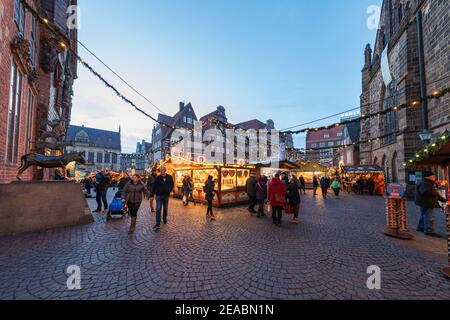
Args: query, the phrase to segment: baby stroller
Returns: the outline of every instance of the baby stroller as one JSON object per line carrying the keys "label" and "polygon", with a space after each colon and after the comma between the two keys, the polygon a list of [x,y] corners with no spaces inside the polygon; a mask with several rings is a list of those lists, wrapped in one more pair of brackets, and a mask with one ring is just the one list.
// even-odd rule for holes
{"label": "baby stroller", "polygon": [[128,216],[128,210],[127,206],[122,203],[122,193],[123,192],[119,191],[115,194],[114,198],[109,206],[109,208],[107,216],[107,220],[111,220],[113,216],[119,216],[123,219],[127,214]]}

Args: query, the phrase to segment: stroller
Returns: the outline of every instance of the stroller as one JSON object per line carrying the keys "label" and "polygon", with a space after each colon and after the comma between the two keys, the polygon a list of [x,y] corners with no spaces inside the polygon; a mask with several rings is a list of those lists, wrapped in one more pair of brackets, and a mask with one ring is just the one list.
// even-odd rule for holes
{"label": "stroller", "polygon": [[107,215],[107,220],[111,220],[113,216],[119,216],[123,219],[127,214],[128,216],[128,210],[127,206],[122,203],[122,198],[121,200],[122,195],[122,191],[118,191],[115,195],[114,198],[109,206],[109,209]]}

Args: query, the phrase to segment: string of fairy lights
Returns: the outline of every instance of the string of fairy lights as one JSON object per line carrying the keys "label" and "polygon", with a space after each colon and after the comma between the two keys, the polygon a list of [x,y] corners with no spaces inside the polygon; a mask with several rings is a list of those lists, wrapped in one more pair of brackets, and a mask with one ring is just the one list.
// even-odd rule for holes
{"label": "string of fairy lights", "polygon": [[[45,27],[56,37],[61,48],[70,51],[76,59],[108,88],[112,90],[119,98],[145,116],[161,126],[171,130],[185,130],[188,132],[194,132],[196,128],[179,127],[164,122],[157,119],[142,109],[118,90],[115,86],[111,84],[87,62],[79,56],[77,52],[69,45],[70,41],[58,28],[53,26],[49,19],[42,16],[24,0],[21,1],[24,7],[29,12]],[[380,117],[389,113],[398,111],[409,108],[415,108],[425,101],[435,99],[442,97],[450,92],[450,86],[440,90],[436,90],[430,95],[424,98],[419,98],[405,103],[394,105],[384,110],[368,114],[364,114],[353,119],[322,126],[311,128],[305,128],[298,130],[290,130],[278,132],[282,135],[295,135],[305,133],[312,131],[320,131],[363,121],[376,117]],[[328,147],[309,148],[305,151],[327,150],[365,144],[380,140],[397,133],[391,131],[391,133],[362,141],[355,142],[351,144]],[[221,121],[219,118],[214,116],[205,121],[202,125],[209,126],[214,125],[226,129],[240,130],[244,132],[248,131],[246,128]],[[171,142],[168,147],[174,146],[182,142],[183,138],[177,141]],[[395,98],[399,93],[398,91],[395,95],[379,101]],[[166,147],[162,146],[154,151],[163,151]],[[376,103],[372,101],[369,105]],[[299,127],[297,126],[291,128]]]}

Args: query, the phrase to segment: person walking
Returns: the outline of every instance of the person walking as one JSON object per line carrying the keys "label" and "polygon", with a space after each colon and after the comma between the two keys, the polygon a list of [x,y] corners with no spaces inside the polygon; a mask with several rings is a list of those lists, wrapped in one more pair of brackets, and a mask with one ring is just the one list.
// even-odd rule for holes
{"label": "person walking", "polygon": [[157,231],[160,229],[161,223],[161,213],[163,213],[163,223],[167,224],[168,211],[169,199],[174,187],[174,181],[172,176],[167,174],[167,169],[163,165],[160,169],[160,175],[156,177],[154,184],[154,192],[156,196],[156,225],[154,226],[154,230]]}
{"label": "person walking", "polygon": [[294,217],[292,221],[291,220],[291,224],[298,224],[299,222],[299,213],[301,201],[300,190],[299,185],[300,187],[300,182],[294,174],[292,174],[290,178],[290,179],[287,190],[287,196],[291,210],[291,211],[294,215]]}
{"label": "person walking", "polygon": [[153,213],[155,212],[154,205],[154,200],[155,196],[154,189],[154,184],[157,176],[157,172],[156,169],[152,169],[151,173],[148,178],[147,181],[146,185],[148,192],[148,197],[150,205],[151,211]]}
{"label": "person walking", "polygon": [[335,178],[332,183],[331,186],[331,187],[334,192],[337,198],[338,196],[339,198],[341,188],[341,184],[338,177],[335,177]]}
{"label": "person walking", "polygon": [[148,192],[147,187],[143,184],[139,175],[133,175],[131,180],[124,188],[122,192],[122,202],[127,205],[128,209],[130,213],[131,221],[129,232],[130,235],[135,232],[138,212],[142,202],[143,198]]}
{"label": "person walking", "polygon": [[272,217],[274,225],[280,226],[282,222],[282,213],[283,207],[285,203],[286,197],[286,189],[284,183],[280,179],[280,175],[281,174],[277,173],[270,183],[269,188],[269,201],[271,205],[272,209]]}
{"label": "person walking", "polygon": [[189,200],[192,199],[192,200],[195,206],[196,205],[195,198],[194,200],[193,194],[194,188],[194,184],[190,176],[188,175],[186,175],[183,180],[182,186],[181,190],[183,195],[183,204],[186,206],[190,205],[189,204]]}
{"label": "person walking", "polygon": [[358,194],[360,195],[364,195],[365,180],[361,175],[357,180],[356,182],[357,186]]}
{"label": "person walking", "polygon": [[210,175],[205,183],[203,190],[204,190],[205,194],[205,200],[206,198],[208,204],[207,211],[207,217],[210,217],[212,221],[216,220],[215,216],[213,212],[213,202],[215,195],[215,183],[213,179],[213,176]]}
{"label": "person walking", "polygon": [[97,208],[94,212],[94,213],[98,213],[102,212],[102,203],[105,213],[108,209],[107,195],[108,185],[108,184],[105,176],[103,172],[99,171],[96,175],[95,179],[96,181],[95,186],[96,192],[96,196]]}
{"label": "person walking", "polygon": [[319,187],[319,180],[317,176],[315,174],[313,177],[313,196],[317,196],[317,190]]}
{"label": "person walking", "polygon": [[367,186],[369,193],[369,195],[373,196],[375,191],[375,181],[372,176],[368,176],[370,177],[367,180]]}
{"label": "person walking", "polygon": [[256,197],[258,206],[257,217],[260,218],[264,216],[265,216],[264,209],[264,205],[267,198],[267,184],[268,180],[266,176],[261,176],[256,186]]}
{"label": "person walking", "polygon": [[327,176],[323,176],[320,181],[320,185],[322,192],[322,194],[323,198],[327,198],[328,192],[328,190],[330,186],[330,181],[328,177]]}
{"label": "person walking", "polygon": [[300,191],[302,194],[302,191],[305,196],[306,194],[306,183],[305,179],[302,174],[299,179],[300,185]]}
{"label": "person walking", "polygon": [[250,200],[250,204],[248,208],[248,210],[252,215],[252,213],[256,213],[255,209],[256,203],[257,205],[256,194],[256,186],[257,182],[256,175],[255,173],[251,173],[250,177],[247,179],[245,188],[248,196]]}
{"label": "person walking", "polygon": [[444,202],[448,200],[441,196],[436,189],[436,177],[434,173],[430,171],[424,173],[424,178],[419,184],[416,188],[415,204],[420,207],[421,214],[419,224],[417,230],[419,232],[424,232],[425,235],[435,237],[439,236],[435,233],[434,226],[434,209],[439,208],[439,201]]}

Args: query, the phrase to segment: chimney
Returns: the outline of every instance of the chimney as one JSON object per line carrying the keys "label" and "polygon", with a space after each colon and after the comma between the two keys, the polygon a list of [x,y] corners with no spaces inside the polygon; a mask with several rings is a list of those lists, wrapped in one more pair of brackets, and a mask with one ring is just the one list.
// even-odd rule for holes
{"label": "chimney", "polygon": [[179,110],[180,112],[183,111],[184,107],[185,107],[185,103],[184,102],[180,102],[179,105]]}

